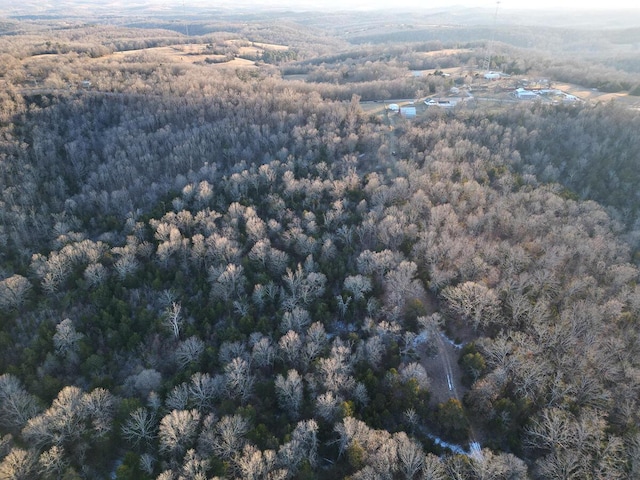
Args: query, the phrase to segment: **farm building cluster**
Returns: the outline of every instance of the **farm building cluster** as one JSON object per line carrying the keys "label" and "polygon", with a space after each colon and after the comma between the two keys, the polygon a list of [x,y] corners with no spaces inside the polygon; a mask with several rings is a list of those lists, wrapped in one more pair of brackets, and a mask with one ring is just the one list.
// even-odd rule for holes
{"label": "farm building cluster", "polygon": [[554,102],[571,103],[579,101],[581,100],[574,95],[562,91],[557,89],[549,89],[531,90],[520,87],[515,90],[512,94],[517,100],[538,100],[545,99]]}

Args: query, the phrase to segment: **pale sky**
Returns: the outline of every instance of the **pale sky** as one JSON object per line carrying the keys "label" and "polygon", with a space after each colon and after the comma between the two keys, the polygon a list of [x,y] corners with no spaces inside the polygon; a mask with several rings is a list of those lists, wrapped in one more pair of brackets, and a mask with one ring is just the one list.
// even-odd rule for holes
{"label": "pale sky", "polygon": [[[640,2],[637,0],[603,0],[599,1],[593,0],[527,0],[523,1],[511,0],[504,0],[500,2],[499,9],[554,9],[577,10],[598,9],[607,10],[633,8],[634,9],[640,9]],[[495,1],[477,0],[463,0],[458,3],[467,6],[479,6],[493,8],[497,5]],[[407,2],[418,5],[431,2],[423,2],[407,0]],[[452,2],[441,2],[436,0],[434,3],[445,5],[451,5]]]}
{"label": "pale sky", "polygon": [[[269,5],[296,5],[302,7],[318,6],[324,10],[328,8],[352,9],[353,8],[370,10],[371,9],[413,8],[417,9],[450,7],[455,5],[469,7],[481,7],[495,9],[497,1],[485,0],[323,0],[256,0],[256,3],[264,6]],[[511,10],[531,9],[540,10],[606,10],[629,9],[640,10],[640,0],[521,0],[502,0],[498,9]],[[252,2],[249,0],[239,0],[240,3],[245,5]],[[191,2],[195,2],[199,0],[184,0],[187,5]]]}
{"label": "pale sky", "polygon": [[[413,9],[418,10],[459,6],[466,7],[479,7],[495,11],[497,0],[215,0],[110,0],[101,5],[95,0],[90,0],[91,4],[107,8],[110,4],[116,11],[121,7],[136,7],[153,6],[169,10],[187,10],[191,7],[199,8],[215,6],[228,7],[237,6],[245,9],[254,6],[261,8],[288,8],[310,10],[316,9],[325,10],[344,10]],[[597,10],[608,11],[624,9],[632,9],[636,12],[640,12],[640,0],[501,0],[498,11],[533,10],[560,10],[568,16],[571,11],[584,10]],[[14,0],[0,0],[0,10],[15,11],[26,9],[46,10],[60,6],[60,0],[25,0],[21,2]],[[86,0],[65,0],[64,5],[72,5],[76,2],[87,5]]]}
{"label": "pale sky", "polygon": [[[526,9],[545,10],[549,9],[578,10],[611,10],[621,8],[627,8],[640,9],[640,1],[620,0],[526,0],[522,1],[512,0],[504,0],[500,2],[499,9]],[[496,8],[496,2],[484,0],[460,0],[456,1],[430,0],[396,0],[392,2],[385,0],[370,0],[366,1],[354,0],[346,0],[340,3],[343,5],[356,4],[360,6],[368,6],[391,7],[404,6],[415,8],[444,7],[454,5],[459,5],[467,7],[473,7]]]}

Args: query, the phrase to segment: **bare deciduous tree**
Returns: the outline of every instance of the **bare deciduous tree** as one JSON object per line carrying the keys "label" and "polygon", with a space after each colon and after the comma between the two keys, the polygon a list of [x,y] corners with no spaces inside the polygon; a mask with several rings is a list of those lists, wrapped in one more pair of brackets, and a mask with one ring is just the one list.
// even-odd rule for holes
{"label": "bare deciduous tree", "polygon": [[424,289],[419,281],[415,277],[417,273],[417,265],[413,262],[405,261],[401,261],[395,269],[389,271],[384,277],[384,286],[387,293],[386,303],[389,309],[401,312],[404,308],[406,302],[415,298],[421,299],[425,294]]}
{"label": "bare deciduous tree", "polygon": [[228,459],[241,450],[244,444],[244,437],[249,429],[248,421],[240,415],[223,416],[215,426],[215,435],[212,444],[213,452],[217,455],[224,459]]}
{"label": "bare deciduous tree", "polygon": [[269,338],[263,336],[253,345],[251,358],[256,365],[263,368],[272,366],[275,360],[277,352],[275,347]]}
{"label": "bare deciduous tree", "polygon": [[283,334],[291,330],[300,333],[309,325],[311,318],[308,311],[297,306],[290,311],[285,311],[280,324],[280,330]]}
{"label": "bare deciduous tree", "polygon": [[68,317],[59,323],[56,327],[56,332],[53,336],[53,341],[56,352],[60,355],[65,356],[70,353],[75,353],[78,347],[77,343],[83,338],[82,334],[76,331],[72,321]]}
{"label": "bare deciduous tree", "polygon": [[142,397],[146,397],[151,392],[158,389],[162,380],[162,375],[156,369],[145,369],[129,378],[134,388]]}
{"label": "bare deciduous tree", "polygon": [[278,452],[278,463],[288,470],[290,474],[295,474],[300,464],[303,460],[307,460],[314,467],[317,462],[317,454],[318,442],[317,438],[318,426],[315,420],[311,419],[298,422],[291,436],[291,440],[282,446]]}
{"label": "bare deciduous tree", "polygon": [[174,354],[174,356],[179,368],[182,369],[186,367],[190,364],[197,361],[205,350],[205,343],[197,337],[192,336],[179,344]]}
{"label": "bare deciduous tree", "polygon": [[303,349],[301,353],[302,364],[306,370],[311,363],[311,362],[319,356],[327,344],[327,335],[323,325],[319,322],[314,322],[307,330]]}
{"label": "bare deciduous tree", "polygon": [[31,288],[31,283],[24,277],[20,275],[14,275],[1,281],[0,282],[0,308],[5,309],[11,309],[20,307],[24,302]]}
{"label": "bare deciduous tree", "polygon": [[77,387],[67,386],[62,389],[46,411],[30,419],[22,431],[23,438],[36,448],[41,449],[57,446],[72,450],[73,455],[81,461],[84,454],[94,440],[105,436],[110,430],[115,408],[113,396],[107,391],[103,389],[97,389],[88,394]]}
{"label": "bare deciduous tree", "polygon": [[212,377],[207,373],[202,373],[198,372],[193,374],[188,385],[188,390],[191,403],[199,410],[208,410],[211,406],[214,400],[220,396],[224,387],[225,381],[223,376],[219,375]]}
{"label": "bare deciduous tree", "polygon": [[197,480],[206,479],[206,473],[209,467],[209,463],[208,459],[202,457],[197,453],[195,449],[189,449],[186,453],[183,459],[179,478],[186,480]]}
{"label": "bare deciduous tree", "polygon": [[115,262],[114,267],[120,279],[124,279],[129,276],[135,273],[139,269],[140,265],[138,261],[132,253],[128,253],[123,255]]}
{"label": "bare deciduous tree", "polygon": [[240,398],[241,402],[246,402],[252,394],[255,377],[251,374],[249,362],[239,357],[236,357],[224,367],[224,369],[228,395],[233,398]]}
{"label": "bare deciduous tree", "polygon": [[165,404],[168,409],[173,410],[184,410],[188,408],[190,397],[189,388],[186,382],[177,385],[170,391],[165,400]]}
{"label": "bare deciduous tree", "polygon": [[239,472],[239,479],[254,480],[284,480],[288,475],[288,471],[283,469],[276,468],[276,453],[272,450],[259,451],[254,445],[245,445],[241,453],[234,458],[235,465]]}
{"label": "bare deciduous tree", "polygon": [[50,445],[62,445],[78,438],[86,432],[84,422],[86,414],[82,391],[76,387],[66,387],[61,390],[49,409],[37,416],[30,419],[22,432],[24,438],[33,444],[40,447]]}
{"label": "bare deciduous tree", "polygon": [[140,456],[139,465],[140,468],[145,474],[150,475],[153,473],[154,469],[157,459],[152,455],[148,453],[144,453]]}
{"label": "bare deciduous tree", "polygon": [[25,391],[20,382],[16,377],[10,374],[4,374],[0,376],[0,425],[13,429],[21,429],[27,422],[31,418],[39,412],[37,399]]}
{"label": "bare deciduous tree", "polygon": [[154,413],[145,408],[139,408],[130,413],[129,417],[123,425],[121,430],[124,437],[135,445],[137,445],[151,442],[155,438],[156,428],[156,419]]}
{"label": "bare deciduous tree", "polygon": [[379,366],[386,349],[382,339],[380,336],[376,335],[369,338],[364,342],[363,347],[364,353],[364,357],[369,364],[376,370]]}
{"label": "bare deciduous tree", "polygon": [[304,272],[300,263],[295,272],[289,269],[283,277],[289,295],[283,301],[283,306],[287,309],[292,309],[298,304],[305,306],[324,293],[326,281],[326,275],[316,272]]}
{"label": "bare deciduous tree", "polygon": [[424,464],[424,452],[420,444],[414,440],[410,439],[404,432],[397,432],[393,437],[397,446],[396,448],[399,461],[399,469],[407,480],[411,480],[415,478],[415,476],[422,468]]}
{"label": "bare deciduous tree", "polygon": [[230,362],[235,358],[241,358],[248,361],[250,358],[249,354],[248,354],[245,342],[236,341],[234,342],[224,342],[220,347],[218,355],[218,358],[221,363],[226,364]]}
{"label": "bare deciduous tree", "polygon": [[292,369],[287,372],[286,378],[281,375],[277,375],[275,382],[276,394],[280,408],[291,416],[291,418],[295,419],[299,416],[299,412],[302,404],[303,396],[303,382],[302,378],[296,370]]}
{"label": "bare deciduous tree", "polygon": [[471,322],[473,328],[483,327],[493,323],[500,323],[499,300],[494,292],[490,289],[481,284],[473,282],[466,282],[458,286],[445,288],[442,293],[443,297],[447,300],[449,309],[456,314]]}
{"label": "bare deciduous tree", "polygon": [[89,393],[84,395],[83,400],[87,414],[91,421],[91,425],[93,430],[92,434],[98,437],[105,437],[111,430],[113,417],[115,413],[116,401],[113,395],[107,390],[103,388],[96,388]]}
{"label": "bare deciduous tree", "polygon": [[405,381],[414,380],[420,388],[427,390],[430,383],[426,371],[422,365],[416,362],[412,362],[404,366],[400,370],[400,376],[404,382]]}
{"label": "bare deciduous tree", "polygon": [[357,275],[353,276],[347,276],[344,281],[344,288],[353,295],[354,300],[358,301],[364,298],[365,295],[371,291],[372,287],[371,281],[368,277],[361,275]]}
{"label": "bare deciduous tree", "polygon": [[333,392],[329,391],[319,395],[316,399],[316,407],[317,415],[329,422],[333,420],[337,414],[341,400],[341,398],[336,396]]}
{"label": "bare deciduous tree", "polygon": [[40,454],[37,461],[37,468],[39,473],[45,478],[62,478],[65,471],[70,462],[65,457],[65,453],[63,448],[55,445]]}
{"label": "bare deciduous tree", "polygon": [[173,334],[174,338],[178,339],[180,335],[180,331],[183,321],[182,312],[181,314],[182,308],[180,303],[173,301],[171,305],[167,307],[163,313],[162,318],[164,323],[170,330]]}
{"label": "bare deciduous tree", "polygon": [[302,346],[302,341],[300,338],[299,334],[292,330],[290,330],[280,338],[278,345],[283,358],[289,364],[294,366],[298,364],[300,358]]}
{"label": "bare deciduous tree", "polygon": [[103,284],[107,278],[108,272],[105,266],[100,263],[92,263],[87,266],[83,274],[85,280],[89,288],[97,287]]}
{"label": "bare deciduous tree", "polygon": [[14,447],[9,453],[0,463],[0,478],[8,480],[30,480],[34,478],[36,466],[36,460],[33,455],[32,452]]}
{"label": "bare deciduous tree", "polygon": [[229,263],[224,270],[215,277],[216,272],[211,274],[210,279],[212,286],[211,295],[215,298],[227,301],[237,298],[243,293],[246,281],[244,274],[244,268],[240,265]]}
{"label": "bare deciduous tree", "polygon": [[423,463],[420,479],[423,480],[445,480],[447,477],[442,461],[435,455],[430,453],[425,456]]}
{"label": "bare deciduous tree", "polygon": [[184,454],[193,443],[196,438],[200,421],[200,413],[196,410],[173,410],[162,418],[158,432],[159,443],[161,451],[165,452],[172,456],[176,457]]}

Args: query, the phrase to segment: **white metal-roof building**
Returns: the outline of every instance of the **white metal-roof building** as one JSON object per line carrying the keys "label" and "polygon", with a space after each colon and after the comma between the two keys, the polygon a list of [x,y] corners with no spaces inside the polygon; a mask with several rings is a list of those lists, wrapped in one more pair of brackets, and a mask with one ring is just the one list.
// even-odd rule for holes
{"label": "white metal-roof building", "polygon": [[468,97],[455,97],[435,98],[431,98],[424,101],[425,105],[430,106],[436,106],[442,108],[452,108],[461,103],[468,101],[473,100],[473,97],[469,95]]}
{"label": "white metal-roof building", "polygon": [[484,74],[484,78],[490,80],[496,80],[501,78],[501,73],[499,72],[489,71]]}
{"label": "white metal-roof building", "polygon": [[401,115],[406,118],[415,118],[416,116],[416,107],[414,106],[404,106],[400,108],[400,115]]}
{"label": "white metal-roof building", "polygon": [[515,97],[521,100],[534,100],[540,97],[539,96],[536,92],[535,92],[521,88],[519,88],[515,90]]}

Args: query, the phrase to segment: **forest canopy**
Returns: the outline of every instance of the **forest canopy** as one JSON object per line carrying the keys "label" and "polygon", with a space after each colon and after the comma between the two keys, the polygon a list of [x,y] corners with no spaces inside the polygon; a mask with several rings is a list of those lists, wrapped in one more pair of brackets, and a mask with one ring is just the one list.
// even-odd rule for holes
{"label": "forest canopy", "polygon": [[[584,32],[567,27],[529,28],[494,40],[488,66],[511,71],[496,82],[483,77],[480,65],[487,56],[489,27],[419,28],[372,33],[382,20],[371,13],[357,19],[292,13],[285,19],[220,17],[185,22],[160,16],[89,23],[85,18],[6,18],[0,40],[0,463],[1,479],[107,478],[126,479],[635,479],[640,475],[640,292],[638,269],[640,238],[639,118],[631,91],[640,81],[633,54],[605,61],[620,42],[634,41],[635,30],[597,31],[607,44],[591,58],[578,53],[591,41]],[[550,35],[573,40],[555,55],[544,49]],[[537,102],[520,101],[513,92],[536,84]],[[591,90],[605,78],[616,94]]]}

